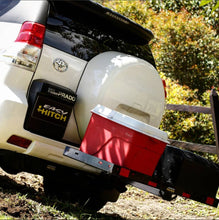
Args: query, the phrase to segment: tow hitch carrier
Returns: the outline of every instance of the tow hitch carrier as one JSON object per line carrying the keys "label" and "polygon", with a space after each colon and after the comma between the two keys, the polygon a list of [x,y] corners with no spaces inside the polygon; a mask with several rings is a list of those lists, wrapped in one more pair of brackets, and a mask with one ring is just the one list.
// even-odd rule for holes
{"label": "tow hitch carrier", "polygon": [[[219,165],[200,156],[191,152],[167,145],[165,134],[157,129],[128,117],[118,112],[109,109],[103,106],[98,106],[91,112],[93,113],[79,151],[70,147],[66,147],[64,154],[66,156],[84,163],[100,170],[102,174],[121,179],[123,183],[132,185],[139,188],[161,197],[166,200],[173,200],[177,195],[216,207],[219,205]],[[217,111],[218,105],[218,96],[216,96],[214,102],[213,110],[214,110],[214,122],[218,127],[218,115]],[[215,130],[217,135],[217,127]]]}
{"label": "tow hitch carrier", "polygon": [[219,202],[218,196],[219,174],[219,166],[206,159],[187,151],[182,150],[171,146],[167,146],[152,176],[147,175],[121,166],[116,165],[110,162],[103,160],[70,147],[66,147],[64,153],[65,156],[69,157],[101,170],[103,174],[119,177],[126,183],[144,190],[161,197],[166,200],[172,200],[178,195],[184,197],[215,207],[217,207]]}

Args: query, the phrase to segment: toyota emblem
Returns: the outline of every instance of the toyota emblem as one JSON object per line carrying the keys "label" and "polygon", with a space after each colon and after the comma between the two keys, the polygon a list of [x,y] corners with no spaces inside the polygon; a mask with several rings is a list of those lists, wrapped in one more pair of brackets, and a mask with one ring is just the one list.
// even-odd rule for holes
{"label": "toyota emblem", "polygon": [[64,72],[68,69],[68,65],[64,60],[60,58],[56,58],[53,63],[53,67],[58,71],[60,72]]}

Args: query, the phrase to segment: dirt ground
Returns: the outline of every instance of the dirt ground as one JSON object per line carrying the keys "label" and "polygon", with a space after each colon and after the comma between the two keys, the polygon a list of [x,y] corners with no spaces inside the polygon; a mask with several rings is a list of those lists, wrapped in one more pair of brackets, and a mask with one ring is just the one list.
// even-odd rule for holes
{"label": "dirt ground", "polygon": [[[214,208],[189,200],[177,197],[177,199],[170,202],[162,200],[161,198],[148,193],[134,187],[129,187],[126,193],[122,194],[116,203],[112,203],[108,202],[99,212],[101,216],[100,219],[123,219],[137,219],[135,220],[144,219],[219,219],[219,209]],[[46,219],[63,218],[63,215],[49,211],[41,211],[42,206],[40,198],[43,193],[43,179],[41,176],[24,173],[20,173],[16,175],[10,175],[6,173],[0,168],[0,213],[7,216],[22,218],[36,218],[40,217]],[[13,188],[18,191],[19,196],[15,193],[6,193],[4,189]],[[31,194],[32,192],[33,196],[27,200],[23,199],[26,194]],[[88,217],[83,217],[83,219],[93,219],[89,214]],[[80,217],[76,218],[73,219],[80,219]],[[31,201],[34,200],[34,203]]]}

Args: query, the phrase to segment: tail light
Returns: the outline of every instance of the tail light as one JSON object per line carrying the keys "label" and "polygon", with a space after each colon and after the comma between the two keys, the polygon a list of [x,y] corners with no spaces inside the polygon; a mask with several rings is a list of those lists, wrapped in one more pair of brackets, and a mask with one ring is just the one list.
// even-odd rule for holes
{"label": "tail light", "polygon": [[45,31],[45,26],[37,23],[31,22],[24,22],[22,26],[19,34],[15,42],[23,42],[28,44],[34,46],[41,48],[42,48]]}
{"label": "tail light", "polygon": [[13,45],[4,52],[3,56],[5,60],[21,68],[23,68],[31,71],[34,72],[35,70],[40,57],[41,51],[41,49],[43,45],[44,36],[45,32],[46,29],[44,25],[32,22],[27,21],[22,24],[20,31]]}
{"label": "tail light", "polygon": [[165,80],[163,78],[162,81],[164,89],[165,99],[167,97],[166,84]]}

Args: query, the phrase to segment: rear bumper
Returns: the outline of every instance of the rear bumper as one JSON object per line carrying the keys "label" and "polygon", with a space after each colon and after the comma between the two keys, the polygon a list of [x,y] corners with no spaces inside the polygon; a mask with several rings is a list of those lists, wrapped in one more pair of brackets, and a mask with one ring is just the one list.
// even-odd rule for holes
{"label": "rear bumper", "polygon": [[[64,157],[63,154],[66,144],[47,138],[32,133],[25,130],[23,127],[24,120],[27,108],[28,107],[24,104],[12,101],[13,100],[5,100],[0,103],[0,122],[1,120],[0,127],[0,149],[4,149],[10,151],[28,155],[31,156],[36,157],[59,164],[70,167],[73,167],[79,169],[84,169],[92,172],[94,170],[88,166],[77,161],[74,162],[70,159]],[[31,143],[27,149],[8,143],[7,141],[12,135],[16,135],[31,140]]]}

